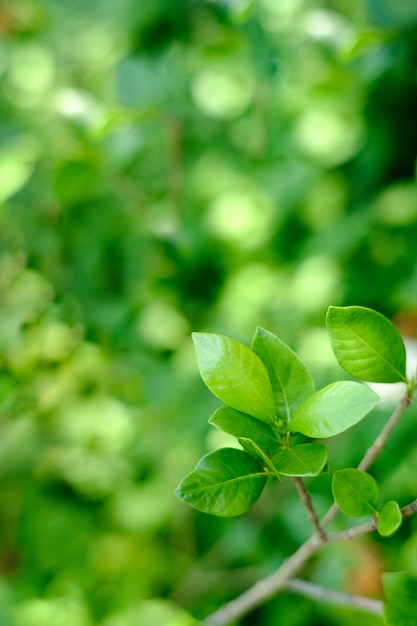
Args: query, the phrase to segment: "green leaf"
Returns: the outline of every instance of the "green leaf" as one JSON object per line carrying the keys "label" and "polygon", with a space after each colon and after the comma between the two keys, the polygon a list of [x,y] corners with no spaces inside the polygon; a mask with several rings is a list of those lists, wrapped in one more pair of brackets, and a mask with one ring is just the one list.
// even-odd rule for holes
{"label": "green leaf", "polygon": [[228,517],[239,515],[247,511],[259,497],[265,484],[267,477],[259,463],[251,456],[242,450],[231,448],[222,448],[203,457],[192,472],[183,478],[175,492],[180,498],[195,508],[209,514]]}
{"label": "green leaf", "polygon": [[339,434],[357,423],[374,408],[379,398],[375,393],[363,384],[352,381],[338,381],[317,392],[305,401],[295,412],[288,426],[290,432],[299,432],[309,437],[316,438],[326,438]]}
{"label": "green leaf", "polygon": [[261,464],[263,468],[267,469],[274,475],[280,479],[282,479],[277,472],[276,469],[271,460],[259,446],[255,442],[248,438],[242,437],[237,439],[246,452],[247,452],[256,459]]}
{"label": "green leaf", "polygon": [[273,455],[279,447],[279,443],[271,427],[265,423],[244,413],[235,410],[229,407],[224,406],[216,410],[209,420],[209,423],[221,429],[225,432],[238,438],[243,437],[250,439],[256,443],[268,454]]}
{"label": "green leaf", "polygon": [[417,626],[417,578],[406,572],[396,572],[394,573],[383,573],[382,578],[385,595],[383,618],[385,626]]}
{"label": "green leaf", "polygon": [[327,462],[327,449],[323,446],[319,444],[302,444],[289,448],[281,448],[279,452],[273,457],[272,462],[279,473],[288,476],[317,476],[322,472]]}
{"label": "green leaf", "polygon": [[112,619],[107,623],[117,625],[122,624],[126,626],[134,624],[154,624],[160,626],[203,626],[203,622],[197,620],[182,608],[167,600],[159,599],[153,599],[141,600],[138,604],[134,603],[127,608],[122,613],[118,613],[118,618]]}
{"label": "green leaf", "polygon": [[398,529],[402,522],[402,516],[400,508],[397,502],[393,501],[387,502],[379,513],[377,519],[377,529],[378,533],[382,536],[390,536]]}
{"label": "green leaf", "polygon": [[262,360],[268,371],[274,394],[276,409],[279,416],[288,421],[292,412],[305,400],[314,393],[315,389],[314,381],[308,368],[293,350],[292,350],[275,335],[258,326],[253,339],[252,349]]}
{"label": "green leaf", "polygon": [[201,375],[208,388],[223,402],[236,410],[244,412],[267,423],[275,423],[275,404],[272,389],[267,370],[257,355],[245,345],[231,338],[216,334],[204,333],[192,333],[196,350],[198,363]]}
{"label": "green leaf", "polygon": [[404,344],[398,330],[386,317],[375,311],[367,308],[356,306],[348,307],[329,307],[326,318],[326,323],[332,347],[340,366],[354,376],[366,381],[383,383],[406,382],[406,356]]}
{"label": "green leaf", "polygon": [[353,468],[336,471],[333,477],[332,485],[333,497],[340,510],[347,515],[354,517],[358,517],[376,514],[379,500],[379,491],[377,483],[370,475],[365,472]]}

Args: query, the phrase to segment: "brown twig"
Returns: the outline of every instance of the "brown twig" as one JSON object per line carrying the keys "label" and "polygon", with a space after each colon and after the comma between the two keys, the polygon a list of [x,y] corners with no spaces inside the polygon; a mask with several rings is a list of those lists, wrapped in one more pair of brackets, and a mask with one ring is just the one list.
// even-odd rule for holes
{"label": "brown twig", "polygon": [[295,486],[306,509],[308,513],[311,522],[318,536],[323,542],[326,541],[326,535],[323,529],[320,524],[318,516],[314,508],[310,495],[306,489],[304,484],[300,477],[292,477],[292,481]]}

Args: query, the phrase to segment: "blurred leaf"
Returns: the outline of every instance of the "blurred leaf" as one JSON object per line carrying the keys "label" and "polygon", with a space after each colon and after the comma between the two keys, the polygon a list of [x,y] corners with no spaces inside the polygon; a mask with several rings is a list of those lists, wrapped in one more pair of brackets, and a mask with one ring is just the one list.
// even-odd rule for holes
{"label": "blurred leaf", "polygon": [[417,577],[405,572],[396,572],[394,573],[384,573],[382,577],[385,596],[383,617],[385,626],[417,626]]}
{"label": "blurred leaf", "polygon": [[258,327],[254,336],[252,344],[252,349],[260,358],[268,370],[273,390],[278,415],[286,421],[290,420],[290,415],[301,403],[314,393],[315,389],[314,381],[307,367],[295,352],[294,352],[276,336],[263,328]]}
{"label": "blurred leaf", "polygon": [[254,460],[252,456],[243,451],[231,448],[223,448],[207,455],[200,460],[195,469],[182,480],[176,490],[176,494],[183,500],[199,510],[209,514],[228,517],[239,515],[247,511],[259,497],[265,485],[266,476],[258,462]]}
{"label": "blurred leaf", "polygon": [[218,398],[231,407],[268,423],[275,424],[275,406],[272,389],[267,370],[258,356],[247,347],[236,340],[221,335],[205,333],[193,333],[193,338],[197,354],[198,365],[203,379],[207,386]]}
{"label": "blurred leaf", "polygon": [[25,185],[32,173],[36,162],[39,156],[39,148],[33,138],[26,136],[18,136],[3,145],[0,151],[0,204],[1,204],[16,193]]}
{"label": "blurred leaf", "polygon": [[283,448],[273,457],[272,462],[279,473],[288,476],[317,476],[322,472],[327,462],[327,450],[324,446],[316,444],[303,444],[288,448]]}
{"label": "blurred leaf", "polygon": [[121,612],[111,616],[102,623],[102,626],[134,626],[152,624],[160,626],[199,626],[203,623],[194,618],[182,608],[169,601],[162,599],[147,599],[130,607]]}
{"label": "blurred leaf", "polygon": [[379,500],[379,490],[376,481],[368,473],[352,468],[336,471],[333,477],[332,486],[333,496],[336,503],[344,514],[351,516],[358,517],[376,514]]}
{"label": "blurred leaf", "polygon": [[349,307],[329,307],[327,314],[326,321],[331,343],[336,356],[341,366],[351,374],[366,381],[383,383],[406,382],[405,372],[406,362],[405,348],[400,335],[396,328],[389,320],[379,313],[367,308],[356,306]]}
{"label": "blurred leaf", "polygon": [[388,501],[383,507],[379,513],[377,519],[377,529],[378,533],[382,536],[390,536],[398,529],[402,522],[402,516],[401,511],[397,502],[393,501]]}
{"label": "blurred leaf", "polygon": [[309,437],[316,438],[327,438],[338,434],[353,426],[366,416],[375,406],[379,399],[377,395],[365,385],[351,381],[341,381],[331,384],[317,392],[303,403],[295,412],[288,426],[291,432],[299,432]]}

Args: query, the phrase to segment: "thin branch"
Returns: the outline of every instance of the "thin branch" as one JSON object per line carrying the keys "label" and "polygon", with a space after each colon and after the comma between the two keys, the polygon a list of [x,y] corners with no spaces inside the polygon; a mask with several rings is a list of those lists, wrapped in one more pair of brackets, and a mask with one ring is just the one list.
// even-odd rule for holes
{"label": "thin branch", "polygon": [[367,450],[357,469],[365,472],[371,466],[387,443],[388,438],[404,413],[413,401],[412,397],[407,393],[401,400],[397,407],[391,416],[383,429],[375,441]]}
{"label": "thin branch", "polygon": [[348,540],[350,541],[361,535],[369,533],[375,531],[377,526],[375,517],[372,519],[357,526],[349,528],[344,531],[333,533],[329,533],[327,536],[327,542],[343,541]]}
{"label": "thin branch", "polygon": [[[377,522],[373,519],[357,527],[349,529],[341,533],[336,533],[326,536],[325,540],[317,532],[300,546],[291,556],[287,558],[277,570],[270,575],[254,584],[251,588],[207,617],[204,623],[210,626],[225,626],[247,614],[252,610],[273,596],[287,585],[288,581],[295,576],[308,559],[320,550],[323,543],[334,541],[349,540],[359,535],[375,530]],[[386,443],[390,434],[412,401],[411,395],[407,394],[400,402],[372,446],[366,452],[357,469],[364,471],[373,463]],[[325,516],[321,525],[322,530],[335,516],[339,510],[337,505],[333,504]],[[402,515],[406,516],[417,513],[417,499],[401,509]]]}
{"label": "thin branch", "polygon": [[[392,414],[386,424],[373,444],[368,449],[357,467],[360,471],[366,471],[373,463],[379,455],[382,449],[386,445],[388,438],[404,413],[413,401],[413,398],[407,393],[401,400]],[[320,526],[324,529],[334,518],[340,510],[335,502],[329,509]]]}
{"label": "thin branch", "polygon": [[326,541],[326,535],[323,529],[321,528],[319,519],[317,514],[314,508],[310,495],[307,490],[301,478],[297,477],[292,477],[292,482],[293,482],[308,513],[311,522],[319,538],[324,542]]}
{"label": "thin branch", "polygon": [[412,515],[416,513],[417,513],[417,499],[405,506],[400,509],[402,516],[405,517]]}
{"label": "thin branch", "polygon": [[251,588],[207,617],[204,623],[210,626],[225,626],[231,622],[240,618],[251,611],[254,607],[258,606],[270,598],[285,586],[286,582],[296,574],[307,560],[319,550],[322,544],[315,535],[304,543],[288,558],[283,562],[281,566],[270,575],[254,584]]}
{"label": "thin branch", "polygon": [[383,602],[362,596],[354,595],[329,589],[300,579],[293,579],[285,583],[284,588],[289,591],[316,600],[360,610],[372,614],[381,616],[383,609]]}
{"label": "thin branch", "polygon": [[[359,536],[376,530],[377,526],[376,518],[373,518],[355,527],[349,528],[347,530],[335,533],[331,533],[327,534],[327,542],[341,541],[348,540],[352,540]],[[415,500],[401,508],[400,511],[403,518],[417,513],[417,498]]]}

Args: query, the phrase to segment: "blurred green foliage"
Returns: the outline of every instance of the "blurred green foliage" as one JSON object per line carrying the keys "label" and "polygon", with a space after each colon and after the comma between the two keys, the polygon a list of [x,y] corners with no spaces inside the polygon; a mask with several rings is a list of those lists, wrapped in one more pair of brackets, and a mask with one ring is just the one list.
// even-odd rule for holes
{"label": "blurred green foliage", "polygon": [[[187,626],[193,622],[176,609],[151,598],[169,599],[201,617],[275,567],[310,531],[296,496],[279,485],[248,517],[219,521],[191,511],[172,496],[175,485],[201,454],[225,443],[217,432],[207,430],[207,413],[217,406],[199,379],[189,336],[191,330],[212,330],[247,342],[258,323],[270,329],[295,348],[311,367],[319,385],[340,376],[323,327],[327,305],[359,304],[377,309],[395,320],[404,334],[414,337],[417,326],[417,263],[416,110],[417,4],[412,0],[327,1],[306,0],[151,0],[139,3],[133,0],[0,0],[0,622],[6,626],[131,626]],[[313,580],[378,595],[380,569],[406,567],[416,572],[417,527],[411,519],[397,538],[329,547],[307,572]],[[281,595],[242,624],[374,624],[377,620]],[[401,504],[414,497],[415,448],[412,427],[401,426],[375,471],[386,490],[384,498],[398,497]],[[383,410],[329,448],[332,467],[353,464],[386,418]],[[327,477],[316,480],[313,490],[319,510],[324,510],[331,496]]]}

